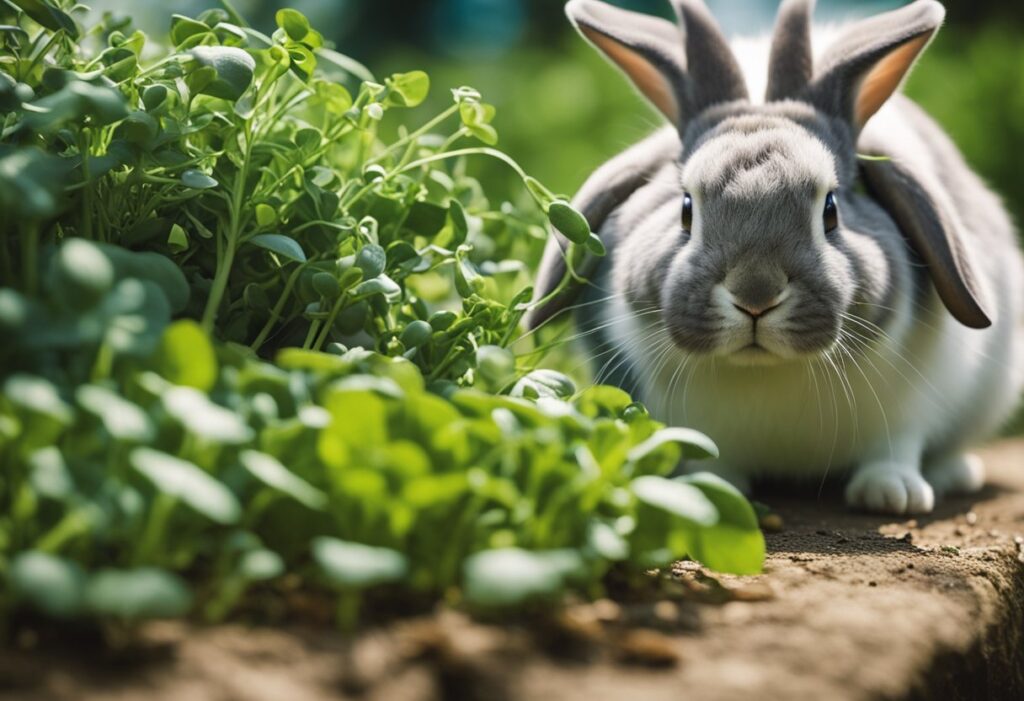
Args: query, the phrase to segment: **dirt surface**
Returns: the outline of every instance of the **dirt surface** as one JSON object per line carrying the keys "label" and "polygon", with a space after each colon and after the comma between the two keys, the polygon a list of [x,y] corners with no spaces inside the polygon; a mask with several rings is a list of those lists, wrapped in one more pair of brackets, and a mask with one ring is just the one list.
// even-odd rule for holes
{"label": "dirt surface", "polygon": [[752,699],[1024,699],[1024,440],[997,444],[983,451],[989,470],[989,485],[980,495],[944,502],[933,515],[910,522],[845,512],[838,494],[761,495],[781,516],[781,531],[768,535],[770,554],[765,574],[757,577],[712,577],[695,567],[680,563],[658,600],[629,603],[600,602],[571,607],[556,618],[500,626],[476,623],[451,610],[394,624],[362,636],[350,651],[339,635],[324,629],[248,628],[236,625],[202,629],[181,624],[154,624],[124,654],[77,640],[44,644],[25,635],[16,648],[0,651],[0,699],[39,700],[255,701],[353,698],[386,701],[441,699]]}

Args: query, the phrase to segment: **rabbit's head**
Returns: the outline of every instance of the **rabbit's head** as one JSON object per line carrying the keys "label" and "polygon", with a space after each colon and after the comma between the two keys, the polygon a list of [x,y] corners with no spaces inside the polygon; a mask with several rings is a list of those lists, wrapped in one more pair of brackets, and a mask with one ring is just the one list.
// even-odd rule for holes
{"label": "rabbit's head", "polygon": [[679,23],[628,12],[594,0],[571,0],[566,13],[584,36],[627,74],[642,94],[677,127],[681,146],[676,165],[654,175],[639,203],[627,201],[603,235],[613,250],[612,281],[634,314],[657,318],[677,345],[686,352],[723,356],[744,364],[777,362],[825,352],[837,342],[845,324],[860,324],[858,336],[872,333],[897,295],[909,296],[912,276],[907,240],[926,265],[944,303],[962,323],[979,327],[989,325],[967,259],[945,207],[915,180],[901,181],[898,171],[886,174],[897,192],[872,199],[858,184],[857,140],[866,123],[894,93],[943,20],[944,10],[936,1],[923,0],[852,25],[817,60],[812,56],[810,33],[811,0],[786,0],[781,7],[772,44],[765,101],[754,105],[735,57],[701,0],[672,0]]}

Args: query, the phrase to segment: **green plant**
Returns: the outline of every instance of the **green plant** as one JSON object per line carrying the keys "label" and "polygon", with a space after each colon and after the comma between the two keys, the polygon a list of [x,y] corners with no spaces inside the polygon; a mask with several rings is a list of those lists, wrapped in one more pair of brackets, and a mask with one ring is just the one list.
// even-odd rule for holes
{"label": "green plant", "polygon": [[[388,112],[421,104],[430,86],[423,72],[395,74],[378,83],[364,68],[327,47],[298,11],[282,10],[272,38],[253,31],[230,9],[172,19],[169,48],[153,61],[141,59],[147,38],[111,16],[82,32],[67,5],[17,0],[24,13],[0,9],[0,197],[8,215],[0,223],[0,335],[0,451],[0,613],[28,603],[51,615],[129,620],[199,611],[212,621],[228,616],[252,586],[271,591],[285,572],[298,574],[309,589],[336,592],[340,625],[355,626],[363,596],[412,591],[491,607],[555,597],[569,587],[593,592],[611,566],[637,572],[689,555],[721,569],[748,573],[760,568],[764,547],[752,509],[734,489],[707,476],[669,479],[681,453],[697,459],[717,450],[707,438],[688,430],[664,428],[619,390],[597,386],[579,392],[567,377],[529,364],[538,353],[511,351],[531,294],[522,260],[534,257],[545,236],[541,212],[571,240],[569,259],[602,246],[579,214],[494,147],[493,109],[471,88],[455,89],[449,108],[386,142],[377,130]],[[492,202],[465,169],[468,157],[494,158],[511,168],[537,205],[532,211]],[[77,36],[94,38],[96,50],[82,50]]]}

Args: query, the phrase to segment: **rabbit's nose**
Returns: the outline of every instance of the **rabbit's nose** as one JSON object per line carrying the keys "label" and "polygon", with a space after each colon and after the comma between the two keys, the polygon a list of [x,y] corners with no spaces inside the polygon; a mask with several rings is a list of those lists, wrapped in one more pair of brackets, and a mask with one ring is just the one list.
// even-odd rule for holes
{"label": "rabbit's nose", "polygon": [[735,308],[756,319],[772,309],[780,305],[783,300],[780,298],[776,298],[764,305],[756,306],[747,302],[743,302],[733,299],[732,303]]}
{"label": "rabbit's nose", "polygon": [[772,279],[761,277],[754,277],[735,281],[732,285],[728,280],[725,286],[728,298],[734,307],[755,319],[777,307],[785,300],[789,293],[788,280],[784,278]]}

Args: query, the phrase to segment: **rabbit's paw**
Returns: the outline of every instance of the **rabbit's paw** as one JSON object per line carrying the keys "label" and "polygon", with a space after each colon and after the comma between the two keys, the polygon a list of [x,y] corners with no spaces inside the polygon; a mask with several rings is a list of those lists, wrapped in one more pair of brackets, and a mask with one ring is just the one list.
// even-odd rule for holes
{"label": "rabbit's paw", "polygon": [[981,489],[984,484],[985,476],[984,463],[978,455],[967,453],[959,453],[942,457],[927,466],[925,473],[926,478],[937,494],[962,493],[972,493]]}
{"label": "rabbit's paw", "polygon": [[916,469],[884,463],[866,466],[858,470],[847,485],[845,494],[847,503],[852,507],[877,512],[901,515],[915,513],[927,513],[933,510],[935,498],[933,488]]}

